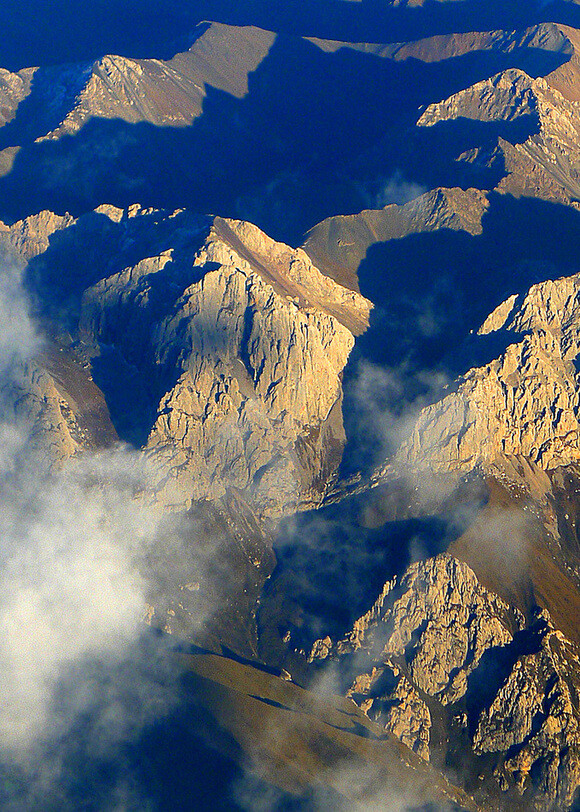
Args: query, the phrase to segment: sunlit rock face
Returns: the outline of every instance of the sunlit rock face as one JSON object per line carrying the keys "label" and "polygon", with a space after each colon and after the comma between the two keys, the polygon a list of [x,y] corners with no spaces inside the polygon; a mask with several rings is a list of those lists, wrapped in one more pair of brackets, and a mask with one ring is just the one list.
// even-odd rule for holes
{"label": "sunlit rock face", "polygon": [[[336,472],[344,443],[341,406],[341,376],[356,338],[367,326],[371,302],[322,275],[303,251],[277,243],[249,223],[218,218],[189,218],[182,213],[167,215],[133,207],[129,212],[102,206],[90,222],[43,213],[5,228],[1,235],[7,248],[23,260],[35,259],[42,279],[58,272],[52,249],[69,261],[84,250],[93,260],[86,277],[97,274],[100,280],[86,289],[73,289],[79,309],[80,352],[86,357],[114,352],[139,379],[144,399],[133,404],[133,421],[143,427],[143,445],[159,477],[156,498],[173,507],[187,508],[198,498],[220,499],[231,487],[244,493],[265,514],[276,515],[319,500]],[[43,372],[34,386],[40,387],[36,408],[28,398],[28,408],[53,436],[55,455],[60,460],[75,454],[79,430],[66,426],[79,410],[69,404],[65,420],[57,393],[43,399],[46,387],[55,386]],[[138,237],[140,261],[108,276],[109,256],[102,255],[108,235],[131,253]],[[119,370],[115,381],[106,376],[102,386],[124,387]],[[149,237],[146,226],[151,217],[156,221]],[[90,359],[85,375],[90,378]]]}
{"label": "sunlit rock face", "polygon": [[497,335],[505,340],[505,351],[496,359],[482,367],[472,369],[460,380],[456,391],[422,412],[410,438],[401,449],[400,458],[417,465],[427,464],[435,469],[471,470],[479,464],[488,465],[504,457],[522,456],[546,471],[579,461],[579,394],[575,362],[579,353],[578,312],[579,277],[575,276],[533,285],[524,297],[511,296],[488,317],[479,331],[480,336]]}
{"label": "sunlit rock face", "polygon": [[[519,8],[398,0],[373,9],[369,3],[307,4],[292,12],[259,2],[223,14],[255,24],[240,26],[193,21],[160,53],[120,49],[82,47],[79,61],[0,72],[0,259],[27,293],[34,335],[20,337],[26,350],[2,376],[5,319],[0,319],[0,440],[8,446],[1,481],[32,483],[26,497],[34,514],[47,483],[74,480],[86,461],[103,460],[78,489],[79,497],[111,488],[128,515],[139,505],[155,529],[122,524],[117,539],[139,553],[123,570],[140,579],[138,613],[161,637],[269,664],[196,654],[200,691],[244,766],[265,757],[284,790],[328,783],[365,806],[422,807],[433,798],[465,809],[573,809],[580,780],[578,615],[580,488],[580,275],[574,248],[580,208],[580,34],[561,22],[575,4],[559,3],[557,22],[538,22],[556,6],[525,3]],[[328,706],[296,683],[316,689],[318,678],[344,695]],[[82,546],[84,512],[72,504],[70,547]],[[79,578],[61,577],[63,586],[100,583],[106,596],[112,580],[87,577],[98,553]],[[47,609],[74,624],[53,589]],[[444,773],[469,793],[441,791]],[[374,757],[389,777],[385,782],[367,769]],[[27,624],[0,641],[8,650]],[[333,795],[324,796],[323,808],[343,808]],[[336,31],[361,42],[325,40]],[[0,806],[7,783],[0,763]],[[99,532],[112,522],[97,511]]]}
{"label": "sunlit rock face", "polygon": [[[578,689],[578,650],[552,624],[548,613],[540,612],[532,624],[527,626],[522,615],[480,584],[470,568],[447,554],[413,565],[401,576],[387,583],[373,606],[341,641],[334,643],[329,638],[316,642],[309,659],[314,663],[336,662],[352,681],[346,693],[371,717],[426,759],[435,751],[460,745],[476,761],[483,754],[493,754],[493,781],[502,792],[514,792],[541,809],[566,809],[580,783],[580,715],[574,698]],[[434,743],[434,714],[439,727],[443,718],[447,739],[438,732]]]}
{"label": "sunlit rock face", "polygon": [[186,506],[193,498],[220,498],[230,486],[246,493],[265,513],[276,514],[319,499],[339,461],[343,440],[340,376],[354,344],[353,331],[364,329],[370,305],[360,296],[342,288],[321,275],[304,254],[275,243],[251,224],[215,219],[181,282],[182,289],[169,306],[160,311],[148,292],[156,274],[166,271],[172,260],[171,252],[147,260],[99,283],[84,294],[80,330],[105,343],[113,343],[129,358],[143,358],[145,349],[154,376],[169,383],[161,399],[145,448],[159,474],[159,498],[171,504]]}
{"label": "sunlit rock face", "polygon": [[0,68],[0,127],[12,120],[20,103],[25,99],[30,92],[30,88],[35,72],[35,68],[27,68],[15,73],[10,72],[4,68]]}
{"label": "sunlit rock face", "polygon": [[[462,120],[501,124],[521,124],[523,136],[511,139],[500,136],[494,153],[486,158],[483,150],[476,148],[461,155],[458,159],[470,163],[486,163],[490,166],[501,160],[507,172],[498,187],[499,191],[516,195],[531,195],[569,202],[578,195],[578,161],[575,148],[580,130],[580,122],[576,101],[567,99],[556,87],[564,88],[557,80],[554,86],[542,77],[533,79],[520,69],[509,69],[457,93],[445,100],[428,106],[417,121],[419,127],[432,127],[442,122]],[[529,128],[529,137],[524,137],[524,128]]]}
{"label": "sunlit rock face", "polygon": [[248,77],[266,56],[275,39],[274,33],[251,26],[240,28],[219,23],[199,25],[191,34],[192,46],[168,60],[152,58],[135,59],[114,54],[106,54],[91,62],[82,62],[49,67],[47,79],[44,71],[32,66],[13,73],[0,67],[0,127],[14,119],[22,103],[33,93],[39,112],[37,141],[52,140],[78,133],[92,118],[120,120],[131,124],[146,123],[158,126],[181,127],[189,125],[202,114],[208,86],[241,99],[248,91]]}

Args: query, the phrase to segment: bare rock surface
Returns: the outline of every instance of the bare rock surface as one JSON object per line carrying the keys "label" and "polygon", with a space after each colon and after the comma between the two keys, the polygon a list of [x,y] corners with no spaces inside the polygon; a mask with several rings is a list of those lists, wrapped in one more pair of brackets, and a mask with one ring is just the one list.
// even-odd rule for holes
{"label": "bare rock surface", "polygon": [[580,719],[578,703],[578,651],[551,624],[547,613],[543,613],[539,644],[537,650],[520,657],[489,707],[483,710],[478,720],[473,739],[474,751],[478,753],[506,753],[508,758],[494,770],[502,786],[514,784],[519,795],[533,795],[536,808],[559,809],[569,808],[580,783]]}
{"label": "bare rock surface", "polygon": [[533,285],[521,301],[515,296],[510,297],[488,317],[479,331],[482,336],[494,333],[505,336],[507,346],[500,356],[483,367],[471,369],[458,384],[456,391],[422,412],[409,440],[404,443],[400,453],[401,460],[420,467],[425,463],[437,470],[471,470],[479,464],[487,466],[504,457],[522,456],[546,471],[574,463],[579,459],[579,397],[575,362],[580,348],[577,323],[579,278],[575,276]]}
{"label": "bare rock surface", "polygon": [[[502,159],[508,171],[497,190],[518,195],[533,190],[535,194],[568,202],[579,194],[579,167],[575,145],[580,133],[580,109],[577,101],[567,99],[544,78],[533,79],[524,72],[516,68],[507,70],[457,93],[441,102],[429,105],[418,119],[418,126],[431,127],[443,121],[466,120],[502,124],[520,122],[522,135],[512,141],[502,138],[495,153],[491,156],[491,163]],[[545,177],[552,180],[553,191],[538,183],[529,188],[525,172],[515,171],[530,166],[538,181]],[[460,156],[464,160],[477,162],[485,158],[481,149]],[[523,132],[526,126],[530,132]]]}
{"label": "bare rock surface", "polygon": [[[149,281],[170,263],[171,253],[141,261],[139,265],[103,281],[84,294],[81,331],[107,343],[114,339],[129,359],[140,356],[144,342],[150,341],[151,360],[160,378],[175,379],[161,399],[146,448],[159,472],[163,501],[186,506],[191,499],[222,496],[229,486],[248,492],[268,512],[298,505],[302,499],[316,499],[316,490],[337,463],[344,438],[340,411],[341,393],[340,376],[355,341],[351,330],[363,328],[370,305],[361,297],[334,284],[315,269],[304,253],[278,245],[251,224],[216,219],[188,271],[189,281],[168,312],[150,313]],[[139,329],[140,320],[149,327]]]}
{"label": "bare rock surface", "polygon": [[33,257],[43,253],[48,249],[52,235],[57,232],[73,225],[75,219],[70,215],[58,215],[49,211],[42,211],[23,220],[18,221],[10,226],[0,222],[0,238],[8,253],[12,255],[22,263],[26,263]]}
{"label": "bare rock surface", "polygon": [[454,702],[466,694],[468,676],[477,666],[484,652],[490,647],[503,646],[511,640],[509,607],[492,593],[481,587],[472,571],[465,565],[450,556],[441,556],[411,566],[400,580],[388,583],[370,611],[356,622],[348,636],[337,644],[337,652],[344,654],[361,650],[373,657],[407,658],[410,677],[415,685],[426,694],[437,697],[444,705]]}
{"label": "bare rock surface", "polygon": [[431,717],[429,709],[417,690],[401,672],[400,666],[390,661],[383,666],[373,667],[369,673],[364,673],[356,677],[346,695],[353,699],[368,717],[394,735],[425,760],[429,761],[430,753],[429,743],[430,739]]}
{"label": "bare rock surface", "polygon": [[[176,508],[188,508],[199,498],[221,499],[231,487],[243,492],[265,513],[275,515],[319,500],[337,469],[345,439],[341,411],[341,377],[356,336],[366,329],[371,305],[364,297],[335,283],[318,270],[304,251],[276,243],[250,223],[130,207],[127,211],[104,205],[77,220],[44,212],[0,229],[0,240],[17,263],[28,263],[27,273],[39,299],[36,306],[58,317],[66,301],[69,312],[79,311],[80,344],[75,349],[99,378],[107,398],[111,386],[123,389],[119,374],[136,386],[133,405],[126,396],[124,408],[145,432],[141,442],[158,474],[157,499]],[[53,430],[57,460],[76,453],[73,438],[60,416],[57,394],[43,395],[54,383],[40,372],[35,421],[42,418],[48,439]],[[115,371],[105,371],[111,358],[119,359]],[[67,317],[66,328],[76,332],[75,321]]]}
{"label": "bare rock surface", "polygon": [[[343,639],[334,643],[328,638],[315,643],[309,661],[316,663],[337,662],[348,683],[346,693],[372,718],[425,758],[437,759],[447,750],[447,762],[453,769],[454,736],[460,736],[476,766],[480,757],[492,758],[494,788],[541,810],[569,809],[580,782],[580,709],[578,705],[578,650],[552,624],[548,613],[542,610],[528,627],[522,615],[480,584],[469,567],[444,553],[437,557],[411,565],[403,575],[387,583],[376,602]],[[442,737],[440,729],[442,721],[448,732]]]}
{"label": "bare rock surface", "polygon": [[5,417],[24,440],[23,452],[26,465],[34,465],[40,474],[47,474],[60,468],[70,459],[78,456],[85,451],[106,448],[118,441],[103,394],[91,378],[88,372],[66,348],[53,345],[48,341],[36,357],[21,364],[13,375],[7,376],[0,389],[0,394],[5,410]]}
{"label": "bare rock surface", "polygon": [[326,274],[341,284],[358,291],[357,272],[370,247],[381,242],[400,239],[412,234],[447,229],[466,232],[473,235],[482,234],[482,219],[489,205],[486,194],[476,189],[440,188],[429,191],[402,205],[388,205],[381,209],[364,210],[358,214],[335,216],[324,220],[309,231],[303,248],[315,264]]}
{"label": "bare rock surface", "polygon": [[3,68],[0,68],[0,127],[12,120],[20,103],[28,96],[36,68],[26,68],[16,73],[13,73]]}
{"label": "bare rock surface", "polygon": [[178,54],[169,61],[154,59],[135,59],[109,54],[94,62],[81,89],[72,102],[70,110],[58,126],[38,140],[58,138],[77,133],[90,118],[119,119],[129,123],[147,122],[159,126],[184,127],[202,114],[208,86],[241,98],[248,91],[248,76],[267,54],[275,38],[274,34],[252,27],[240,28],[217,23],[213,23],[205,28],[188,51]]}

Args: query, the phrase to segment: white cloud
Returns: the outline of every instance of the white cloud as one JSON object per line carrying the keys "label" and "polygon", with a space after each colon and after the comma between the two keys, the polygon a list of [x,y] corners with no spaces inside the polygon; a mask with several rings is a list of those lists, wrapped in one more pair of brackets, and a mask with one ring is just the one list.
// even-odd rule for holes
{"label": "white cloud", "polygon": [[[156,574],[148,572],[147,561],[162,530],[163,512],[143,497],[152,488],[144,455],[121,447],[99,453],[87,453],[49,476],[35,468],[24,454],[30,428],[10,418],[11,408],[0,414],[0,799],[6,809],[52,808],[49,801],[57,791],[66,796],[65,762],[75,747],[85,748],[86,759],[110,756],[141,733],[145,726],[169,713],[177,700],[175,665],[166,641],[149,633],[144,621],[148,591]],[[22,367],[43,346],[29,313],[18,269],[7,263],[0,277],[0,375],[7,391]],[[81,724],[84,731],[81,745],[74,732]],[[8,780],[14,769],[21,780]]]}

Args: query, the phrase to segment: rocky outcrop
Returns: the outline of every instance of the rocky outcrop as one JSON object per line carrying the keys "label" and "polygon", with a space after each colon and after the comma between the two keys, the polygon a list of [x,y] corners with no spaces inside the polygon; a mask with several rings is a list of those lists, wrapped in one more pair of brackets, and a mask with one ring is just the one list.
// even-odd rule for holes
{"label": "rocky outcrop", "polygon": [[50,471],[60,467],[67,460],[77,454],[84,444],[82,430],[68,401],[58,389],[52,377],[35,362],[29,362],[22,368],[22,374],[8,385],[3,387],[2,396],[3,401],[8,404],[4,411],[7,416],[13,419],[16,425],[25,427],[24,436],[26,440],[26,454],[30,456],[39,470]]}
{"label": "rocky outcrop", "polygon": [[26,465],[43,474],[59,469],[70,459],[86,451],[106,448],[118,441],[103,394],[68,348],[55,346],[46,341],[37,356],[19,364],[9,375],[5,375],[0,390],[4,419],[20,433],[23,444],[22,453]]}
{"label": "rocky outcrop", "polygon": [[546,612],[540,620],[538,650],[520,657],[490,705],[484,709],[479,717],[473,738],[474,752],[478,754],[489,753],[506,753],[508,758],[494,770],[501,786],[506,789],[514,785],[518,794],[533,798],[536,808],[567,809],[571,805],[580,782],[580,719],[578,703],[578,653],[561,634],[552,627]]}
{"label": "rocky outcrop", "polygon": [[12,120],[20,103],[25,99],[30,92],[31,85],[36,69],[34,68],[26,68],[16,73],[13,73],[3,68],[0,68],[0,127]]}
{"label": "rocky outcrop", "polygon": [[[115,415],[120,415],[120,437],[135,442],[135,433],[124,436],[125,423],[139,426],[137,433],[158,475],[157,498],[166,504],[186,509],[199,498],[221,499],[230,488],[244,492],[263,513],[275,515],[318,500],[336,472],[345,440],[341,412],[341,376],[356,336],[366,329],[371,304],[360,295],[337,284],[318,270],[304,251],[276,243],[250,223],[131,207],[125,210],[104,206],[77,219],[44,212],[0,229],[0,241],[17,263],[28,263],[26,274],[35,296],[36,307],[58,321],[66,311],[64,327],[75,335],[74,351],[85,365],[88,386],[94,372]],[[77,452],[77,430],[63,418],[59,396],[51,389],[54,383],[43,367],[28,376],[31,392],[18,402],[46,434],[47,448],[54,448],[56,465]],[[112,401],[123,388],[122,377],[135,394],[116,407]]]}
{"label": "rocky outcrop", "polygon": [[567,202],[580,194],[580,187],[578,181],[580,166],[577,157],[576,145],[580,134],[580,118],[576,102],[567,99],[543,78],[533,79],[521,70],[509,69],[457,93],[445,100],[428,106],[416,122],[421,127],[432,127],[440,122],[463,119],[501,125],[519,123],[521,126],[512,141],[508,136],[501,139],[490,159],[486,159],[486,148],[478,148],[459,157],[469,162],[487,162],[491,166],[503,160],[504,168],[512,168],[498,186],[498,190],[515,194],[529,193],[526,176],[515,170],[529,165],[538,182],[544,176],[551,180],[554,190],[540,184],[533,190],[540,196],[554,197]]}
{"label": "rocky outcrop", "polygon": [[429,191],[402,205],[387,205],[382,209],[366,210],[354,215],[342,215],[328,218],[311,229],[308,233],[304,248],[314,263],[326,274],[341,284],[358,291],[357,271],[372,246],[390,240],[401,239],[409,235],[445,229],[464,231],[472,235],[482,234],[482,219],[489,206],[486,194],[476,189],[441,188]]}
{"label": "rocky outcrop", "polygon": [[347,693],[368,717],[401,740],[406,745],[428,762],[430,755],[429,742],[430,738],[431,718],[429,708],[416,689],[402,673],[400,667],[391,660],[385,666],[379,667],[374,666],[369,673],[364,673],[356,677]]}
{"label": "rocky outcrop", "polygon": [[[191,265],[171,273],[172,251],[148,259],[97,284],[84,294],[81,331],[85,338],[114,345],[132,363],[148,363],[162,391],[157,414],[147,442],[147,452],[158,471],[163,501],[186,506],[195,498],[219,498],[230,486],[248,493],[268,513],[291,509],[304,500],[314,499],[339,461],[343,441],[340,376],[354,343],[353,331],[364,329],[370,305],[366,300],[323,277],[304,253],[275,243],[251,224],[216,219]],[[184,291],[169,305],[159,301],[157,286],[169,283]]]}
{"label": "rocky outcrop", "polygon": [[[314,645],[310,660],[315,663],[338,661],[342,674],[351,676],[347,692],[366,713],[427,759],[434,745],[439,758],[446,750],[448,763],[453,769],[454,738],[460,736],[463,755],[470,749],[475,768],[481,755],[493,760],[493,785],[515,800],[521,798],[533,808],[556,810],[569,808],[580,781],[580,709],[577,704],[578,678],[578,650],[551,624],[548,612],[540,612],[529,627],[522,615],[481,585],[468,566],[447,555],[414,564],[401,576],[386,584],[378,600],[343,639],[333,644],[329,638]],[[433,712],[446,727],[446,734],[433,743]]]}
{"label": "rocky outcrop", "polygon": [[129,123],[147,122],[159,126],[183,127],[192,123],[202,113],[208,85],[240,98],[248,91],[248,77],[266,55],[274,40],[274,34],[255,28],[237,28],[213,22],[201,33],[187,52],[181,53],[166,62],[156,59],[131,59],[125,56],[107,55],[94,62],[69,111],[59,126],[38,140],[53,139],[77,133],[91,118],[119,119]]}
{"label": "rocky outcrop", "polygon": [[403,444],[399,458],[403,463],[421,467],[425,464],[436,470],[471,470],[480,464],[487,466],[504,457],[524,456],[545,471],[576,462],[580,457],[579,396],[575,361],[580,351],[578,324],[578,297],[580,278],[575,276],[534,285],[522,301],[513,295],[499,306],[486,320],[479,332],[481,336],[494,333],[505,336],[506,349],[497,359],[484,366],[470,370],[459,383],[457,390],[421,413],[410,438]]}
{"label": "rocky outcrop", "polygon": [[[337,643],[336,650],[340,656],[361,651],[374,660],[385,658],[406,658],[410,680],[424,693],[434,697],[445,705],[455,702],[466,694],[468,678],[488,648],[504,646],[512,639],[510,629],[514,621],[508,605],[482,587],[468,566],[449,556],[440,556],[411,566],[402,578],[388,583],[369,612],[358,620],[345,639]],[[523,625],[522,618],[516,613],[516,625]]]}
{"label": "rocky outcrop", "polygon": [[8,254],[18,259],[21,263],[25,263],[34,257],[44,253],[48,249],[52,235],[73,225],[74,219],[70,214],[58,215],[49,211],[42,211],[23,220],[18,221],[9,226],[0,222],[0,239]]}

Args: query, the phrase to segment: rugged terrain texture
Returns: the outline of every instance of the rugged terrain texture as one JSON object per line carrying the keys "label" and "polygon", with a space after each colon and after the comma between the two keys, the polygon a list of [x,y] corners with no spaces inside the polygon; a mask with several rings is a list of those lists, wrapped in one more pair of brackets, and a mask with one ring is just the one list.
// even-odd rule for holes
{"label": "rugged terrain texture", "polygon": [[410,439],[401,452],[406,459],[421,464],[422,448],[428,451],[430,467],[467,470],[479,464],[489,464],[502,457],[523,456],[546,471],[578,461],[578,394],[575,361],[579,353],[577,322],[579,277],[569,277],[535,285],[522,297],[512,296],[493,312],[478,331],[480,336],[499,335],[506,346],[501,355],[486,366],[470,370],[460,383],[456,391],[422,413]]}
{"label": "rugged terrain texture", "polygon": [[[241,99],[248,90],[248,76],[267,54],[275,38],[273,34],[256,28],[240,28],[214,23],[199,25],[192,34],[193,43],[190,49],[166,61],[155,59],[133,59],[112,54],[106,55],[90,64],[84,63],[46,69],[27,68],[13,74],[3,69],[0,75],[1,113],[0,126],[12,121],[18,113],[11,130],[13,141],[5,146],[21,146],[18,137],[32,136],[38,141],[76,134],[90,118],[117,119],[130,123],[146,122],[159,126],[186,126],[202,114],[208,86]],[[26,100],[29,109],[18,107]],[[31,120],[32,109],[36,120]]]}
{"label": "rugged terrain texture", "polygon": [[477,235],[483,232],[482,219],[489,205],[486,195],[478,189],[440,188],[420,195],[407,203],[399,205],[392,204],[380,209],[365,210],[355,215],[336,216],[325,220],[309,231],[303,248],[322,271],[340,283],[355,290],[359,289],[358,271],[371,247],[392,240],[400,240],[410,235],[446,229]]}
{"label": "rugged terrain texture", "polygon": [[[250,223],[131,207],[128,211],[104,206],[80,219],[44,212],[0,229],[0,238],[13,263],[27,263],[24,272],[41,325],[53,338],[43,337],[44,349],[20,368],[1,391],[7,413],[27,438],[22,459],[45,476],[89,452],[105,449],[122,440],[143,450],[147,463],[148,489],[142,497],[156,508],[168,509],[166,538],[159,540],[155,570],[167,573],[150,595],[149,623],[186,639],[195,632],[197,640],[218,650],[222,644],[254,657],[257,645],[254,615],[258,596],[273,567],[272,540],[263,522],[319,500],[337,473],[344,444],[341,376],[356,337],[368,324],[370,302],[321,275],[304,252],[276,243]],[[201,635],[197,618],[210,616]]]}
{"label": "rugged terrain texture", "polygon": [[53,139],[76,133],[90,118],[119,119],[129,123],[146,122],[159,126],[187,126],[202,113],[207,91],[206,85],[241,99],[248,90],[248,77],[266,55],[274,40],[274,34],[254,28],[242,29],[214,23],[210,25],[201,25],[196,32],[195,42],[187,52],[178,54],[166,63],[160,60],[135,60],[110,54],[92,64],[81,89],[71,103],[71,108],[57,128],[40,138]]}
{"label": "rugged terrain texture", "polygon": [[[523,810],[573,809],[580,780],[580,385],[580,265],[576,242],[580,223],[580,15],[575,3],[316,3],[212,3],[217,22],[202,23],[184,3],[180,29],[162,49],[76,47],[37,61],[12,61],[0,70],[0,240],[9,273],[19,267],[43,346],[0,386],[4,417],[27,438],[18,463],[44,477],[119,444],[146,464],[150,480],[135,496],[164,517],[145,567],[159,575],[149,590],[145,619],[154,630],[213,650],[184,658],[200,704],[185,724],[210,731],[223,762],[259,776],[235,809],[286,803],[307,809],[393,808]],[[163,29],[176,4],[159,13],[143,0],[133,22],[154,18]],[[253,664],[217,656],[225,646]],[[215,786],[200,803],[217,809]],[[100,30],[105,44],[126,41]]]}
{"label": "rugged terrain texture", "polygon": [[[580,124],[576,102],[567,99],[543,78],[533,79],[522,71],[511,69],[460,92],[444,101],[427,107],[418,120],[418,126],[431,127],[440,122],[462,119],[467,121],[520,123],[522,127],[521,136],[513,143],[500,137],[497,148],[490,158],[483,157],[489,167],[496,160],[502,161],[507,174],[498,186],[499,190],[517,195],[528,194],[566,201],[578,196],[578,166],[575,146],[577,142]],[[458,156],[459,161],[476,162],[482,160],[482,153],[476,149]],[[526,138],[525,128],[530,132]]]}
{"label": "rugged terrain texture", "polygon": [[[3,229],[4,244],[24,260],[36,258],[35,271],[41,305],[49,310],[60,305],[45,286],[61,257],[100,250],[109,235],[119,243],[131,238],[129,254],[138,250],[143,259],[83,289],[82,279],[63,284],[79,312],[78,330],[83,343],[75,350],[104,368],[102,385],[108,393],[115,384],[107,375],[107,358],[135,377],[142,394],[141,411],[131,415],[158,475],[157,499],[187,510],[197,498],[221,498],[231,487],[246,494],[262,513],[276,514],[320,498],[338,465],[344,440],[341,410],[341,374],[357,335],[367,326],[370,302],[324,277],[303,252],[276,243],[252,225],[237,221],[191,218],[181,212],[171,216],[134,209],[129,212],[105,208],[80,222],[44,213]],[[43,423],[46,447],[54,447],[57,462],[75,453],[78,431],[54,416],[60,398],[46,374],[29,372],[44,408],[28,406]],[[156,238],[144,235],[153,218],[159,222]],[[62,395],[62,408],[77,411]],[[157,254],[147,252],[163,242],[164,250]],[[135,237],[140,231],[143,243],[135,249]],[[82,245],[77,232],[85,232]]]}
{"label": "rugged terrain texture", "polygon": [[35,359],[27,362],[13,380],[3,384],[1,391],[2,401],[10,416],[26,435],[26,455],[31,457],[29,463],[46,472],[61,468],[65,462],[87,450],[109,447],[118,441],[103,394],[72,354],[62,347],[48,345],[44,352]]}
{"label": "rugged terrain texture", "polygon": [[3,68],[0,71],[0,126],[4,125],[14,117],[17,107],[26,97],[30,91],[30,86],[35,72],[33,68],[23,70],[17,73],[13,73]]}
{"label": "rugged terrain texture", "polygon": [[[342,675],[353,675],[347,693],[375,721],[397,735],[423,758],[446,763],[464,771],[463,779],[481,802],[518,807],[518,799],[542,809],[561,809],[570,806],[580,779],[580,710],[578,706],[578,651],[551,623],[548,614],[542,613],[527,627],[522,615],[479,584],[472,570],[447,554],[432,559],[412,565],[401,577],[387,583],[376,602],[342,641],[321,640],[316,643],[309,658],[315,662],[336,659]],[[511,801],[497,801],[503,792],[512,797]]]}

